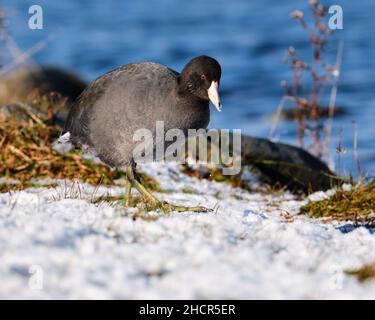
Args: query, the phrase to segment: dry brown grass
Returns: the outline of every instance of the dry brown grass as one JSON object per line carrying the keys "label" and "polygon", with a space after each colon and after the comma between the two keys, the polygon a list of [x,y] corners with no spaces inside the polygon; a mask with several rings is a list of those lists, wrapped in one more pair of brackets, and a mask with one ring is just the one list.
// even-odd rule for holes
{"label": "dry brown grass", "polygon": [[373,264],[368,264],[358,269],[352,270],[347,270],[345,273],[349,275],[355,276],[360,282],[364,282],[366,281],[375,279],[375,263],[371,263]]}
{"label": "dry brown grass", "polygon": [[[27,122],[20,121],[0,119],[0,177],[19,181],[19,184],[4,184],[0,187],[0,191],[18,190],[33,186],[33,180],[38,179],[59,179],[80,180],[92,184],[115,185],[117,180],[125,177],[124,171],[118,170],[112,170],[108,167],[82,158],[80,154],[75,151],[64,154],[60,154],[52,148],[51,142],[59,135],[60,131],[56,126],[48,125],[41,119],[34,115],[34,119]],[[141,175],[142,182],[151,190],[158,190],[159,186],[155,180]]]}

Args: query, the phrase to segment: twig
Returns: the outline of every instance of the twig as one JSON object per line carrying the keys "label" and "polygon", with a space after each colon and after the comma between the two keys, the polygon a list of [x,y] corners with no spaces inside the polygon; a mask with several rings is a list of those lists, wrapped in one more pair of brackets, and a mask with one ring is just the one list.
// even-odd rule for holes
{"label": "twig", "polygon": [[91,201],[89,202],[94,203],[94,200],[97,192],[99,188],[100,187],[103,180],[103,175],[101,175],[100,179],[96,186],[95,187],[91,196]]}
{"label": "twig", "polygon": [[330,153],[331,136],[334,114],[335,110],[335,106],[337,94],[338,83],[340,72],[343,52],[343,48],[344,44],[343,40],[340,40],[338,47],[337,55],[334,70],[334,82],[331,91],[329,106],[328,119],[326,127],[325,138],[325,142],[327,162],[329,163]]}
{"label": "twig", "polygon": [[20,53],[14,60],[13,62],[4,66],[0,71],[0,77],[4,76],[5,74],[17,66],[23,63],[29,59],[34,54],[39,51],[46,46],[47,43],[52,40],[55,36],[55,34],[51,34],[44,40],[40,41],[36,44],[24,52]]}
{"label": "twig", "polygon": [[353,144],[354,154],[354,158],[357,170],[359,183],[363,180],[363,174],[360,165],[358,150],[358,129],[357,125],[355,121],[353,121],[354,127],[354,140]]}
{"label": "twig", "polygon": [[12,145],[9,145],[7,146],[12,153],[21,157],[27,162],[30,163],[32,163],[32,159],[30,158],[20,150]]}
{"label": "twig", "polygon": [[40,125],[44,125],[44,124],[43,120],[38,117],[35,113],[31,112],[28,108],[28,106],[21,104],[19,104],[19,107],[22,108],[33,121]]}
{"label": "twig", "polygon": [[274,138],[275,133],[279,122],[280,120],[282,111],[285,103],[289,98],[289,97],[284,95],[280,101],[277,108],[275,116],[272,122],[272,125],[269,132],[269,136],[271,139]]}
{"label": "twig", "polygon": [[338,166],[338,170],[337,168],[338,176],[342,175],[341,174],[341,155],[344,151],[343,147],[342,149],[343,130],[344,129],[340,128],[339,142],[337,147],[336,150],[336,151],[338,155],[338,160],[337,158]]}
{"label": "twig", "polygon": [[0,29],[0,36],[4,39],[4,43],[11,49],[9,50],[13,58],[16,58],[22,54],[23,52],[18,46],[16,42],[14,40],[5,30],[6,29]]}

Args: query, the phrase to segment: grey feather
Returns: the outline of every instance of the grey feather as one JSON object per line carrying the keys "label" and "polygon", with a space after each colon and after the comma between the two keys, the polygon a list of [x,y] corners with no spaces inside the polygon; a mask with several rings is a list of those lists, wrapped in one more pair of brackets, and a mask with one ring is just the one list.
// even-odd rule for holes
{"label": "grey feather", "polygon": [[72,143],[79,147],[86,145],[104,162],[113,167],[123,167],[132,163],[133,159],[132,152],[136,145],[133,141],[133,136],[136,130],[144,128],[150,130],[155,133],[155,121],[164,121],[165,130],[176,128],[181,129],[186,133],[188,129],[200,129],[208,126],[210,116],[208,100],[197,97],[192,94],[181,93],[179,86],[179,73],[159,64],[147,62],[124,65],[100,77],[90,84],[79,97],[72,107],[66,122],[65,131],[70,131]]}

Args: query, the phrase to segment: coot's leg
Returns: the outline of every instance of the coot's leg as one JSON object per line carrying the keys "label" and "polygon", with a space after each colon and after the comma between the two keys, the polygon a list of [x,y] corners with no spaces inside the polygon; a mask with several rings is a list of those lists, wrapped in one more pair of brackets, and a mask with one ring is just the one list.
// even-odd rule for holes
{"label": "coot's leg", "polygon": [[146,198],[153,206],[161,205],[161,202],[144,187],[135,176],[135,171],[132,166],[128,166],[126,170],[126,174],[132,186],[136,188],[140,194]]}
{"label": "coot's leg", "polygon": [[186,211],[201,212],[208,212],[213,210],[203,207],[199,206],[195,207],[189,207],[169,204],[169,203],[160,201],[153,195],[141,184],[137,178],[135,169],[131,166],[126,168],[126,174],[131,184],[131,186],[136,188],[141,195],[145,197],[145,198],[150,204],[152,209],[161,209],[165,212],[175,211],[182,212]]}
{"label": "coot's leg", "polygon": [[131,200],[131,194],[132,184],[129,180],[129,179],[126,178],[125,185],[125,206],[128,207],[129,207]]}

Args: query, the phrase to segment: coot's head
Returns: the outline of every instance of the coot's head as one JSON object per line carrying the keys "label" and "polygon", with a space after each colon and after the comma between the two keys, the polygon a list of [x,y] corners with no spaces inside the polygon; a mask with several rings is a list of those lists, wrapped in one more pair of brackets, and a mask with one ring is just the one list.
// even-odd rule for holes
{"label": "coot's head", "polygon": [[188,92],[200,98],[210,100],[219,112],[221,111],[221,104],[218,90],[220,82],[221,72],[220,64],[213,58],[204,55],[192,59],[184,68],[181,73],[180,80],[180,88],[182,92]]}

